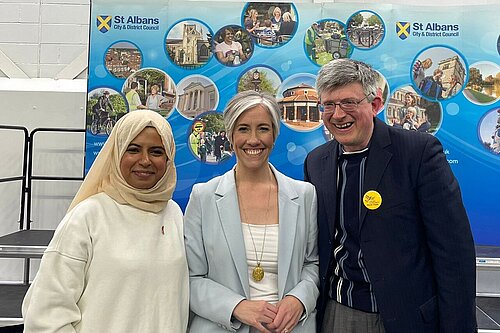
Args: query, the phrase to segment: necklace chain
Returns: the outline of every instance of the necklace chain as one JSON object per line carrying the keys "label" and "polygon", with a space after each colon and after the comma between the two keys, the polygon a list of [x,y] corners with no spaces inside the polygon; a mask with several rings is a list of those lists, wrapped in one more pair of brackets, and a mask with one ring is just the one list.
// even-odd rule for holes
{"label": "necklace chain", "polygon": [[[247,212],[244,205],[242,200],[239,202],[243,212],[245,222],[246,222],[251,238],[254,250],[257,266],[253,269],[252,276],[254,280],[258,282],[262,280],[264,276],[264,271],[261,265],[265,244],[267,232],[267,223],[264,223],[264,235],[261,249],[260,258],[258,258],[258,254],[248,218]],[[268,201],[267,205],[265,219],[266,217],[266,222],[268,221],[270,208],[270,203],[272,184],[270,181],[269,185],[268,196]],[[238,184],[236,178],[236,169],[235,171],[235,182],[238,195],[240,194],[238,190]]]}

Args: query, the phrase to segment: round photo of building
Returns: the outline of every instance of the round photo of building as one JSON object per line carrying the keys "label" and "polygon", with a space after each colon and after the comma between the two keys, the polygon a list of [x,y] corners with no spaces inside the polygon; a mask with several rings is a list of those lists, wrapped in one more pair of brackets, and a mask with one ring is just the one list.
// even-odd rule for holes
{"label": "round photo of building", "polygon": [[161,70],[156,68],[144,68],[130,76],[125,82],[122,88],[122,92],[126,97],[128,108],[130,112],[140,109],[146,109],[155,111],[165,117],[169,117],[176,104],[176,88],[174,83],[170,76]]}
{"label": "round photo of building", "polygon": [[230,143],[227,138],[223,122],[223,114],[214,111],[210,111],[196,117],[193,121],[189,129],[188,138],[188,145],[193,156],[203,163],[213,164],[217,164],[225,162],[231,158],[233,154]]}
{"label": "round photo of building", "polygon": [[296,9],[292,3],[266,2],[250,2],[245,7],[242,14],[242,24],[250,35],[254,41],[255,45],[265,47],[278,47],[288,42],[294,35],[296,31],[298,18]]}
{"label": "round photo of building", "polygon": [[500,155],[500,108],[496,107],[488,111],[481,119],[479,123],[478,129],[478,133],[479,139],[484,148],[491,153],[496,155]]}
{"label": "round photo of building", "polygon": [[494,103],[500,99],[500,66],[491,62],[483,61],[470,65],[469,70],[469,78],[466,86],[463,91],[464,96],[473,103],[480,105],[488,105]]}
{"label": "round photo of building", "polygon": [[217,109],[219,101],[219,94],[215,83],[210,79],[201,75],[191,75],[181,80],[177,85],[177,90],[178,98],[177,109],[181,115],[188,119],[192,119],[205,112]]}
{"label": "round photo of building", "polygon": [[332,19],[326,19],[317,22],[313,22],[306,31],[304,38],[304,44],[306,55],[313,63],[321,66],[334,59],[343,58],[348,58],[352,55],[353,48],[347,39],[345,25],[340,21]]}
{"label": "round photo of building", "polygon": [[250,35],[245,28],[235,25],[229,25],[220,29],[215,35],[213,39],[213,48],[215,52],[217,60],[224,65],[233,67],[242,65],[249,60],[253,53],[253,49],[254,47],[252,39]]}
{"label": "round photo of building", "polygon": [[106,52],[104,61],[106,69],[116,78],[128,78],[132,74],[141,68],[142,60],[142,55],[138,47],[133,43],[126,41],[120,41],[110,46]]}
{"label": "round photo of building", "polygon": [[120,117],[127,113],[127,108],[125,100],[120,93],[108,87],[102,87],[91,90],[88,94],[87,107],[86,111],[87,129],[88,133],[95,135],[109,135],[117,121]]}
{"label": "round photo of building", "polygon": [[384,115],[386,123],[391,126],[409,130],[435,134],[440,127],[443,118],[441,104],[435,101],[430,101],[420,96],[410,84],[395,90],[392,94],[386,107]]}
{"label": "round photo of building", "polygon": [[379,15],[371,11],[365,10],[363,11],[359,11],[353,14],[347,21],[347,34],[349,42],[356,48],[361,49],[372,49],[380,45],[385,36],[385,25],[382,19]]}
{"label": "round photo of building", "polygon": [[316,77],[308,73],[300,73],[291,76],[283,81],[276,95],[277,100],[280,107],[280,111],[281,121],[288,127],[297,131],[310,131],[315,129],[322,125],[322,120],[318,108],[318,95],[314,87]]}
{"label": "round photo of building", "polygon": [[468,78],[468,70],[467,65],[462,55],[457,51],[449,47],[443,46],[432,46],[420,52],[413,61],[410,70],[410,74],[415,90],[424,97],[431,100],[442,100],[452,98],[464,89]]}
{"label": "round photo of building", "polygon": [[238,92],[249,90],[253,90],[259,92],[263,92],[268,93],[275,96],[279,88],[281,83],[281,79],[279,75],[275,70],[268,66],[260,65],[261,66],[252,67],[247,70],[243,72],[238,82]]}
{"label": "round photo of building", "polygon": [[167,55],[174,64],[186,69],[191,69],[200,67],[206,64],[212,57],[211,42],[212,31],[202,22],[195,20],[184,20],[173,25],[167,34],[165,47]]}

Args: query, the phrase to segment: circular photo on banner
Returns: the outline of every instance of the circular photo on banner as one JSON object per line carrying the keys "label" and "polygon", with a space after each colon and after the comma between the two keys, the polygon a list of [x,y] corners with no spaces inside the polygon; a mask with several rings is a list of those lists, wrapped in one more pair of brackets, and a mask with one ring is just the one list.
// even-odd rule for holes
{"label": "circular photo on banner", "polygon": [[161,70],[156,68],[144,68],[130,76],[125,82],[122,89],[123,94],[125,94],[128,106],[130,112],[140,109],[147,109],[155,111],[165,117],[169,117],[176,104],[176,88],[174,83],[170,76]]}
{"label": "circular photo on banner", "polygon": [[306,31],[304,39],[305,52],[308,58],[314,63],[321,66],[334,59],[343,58],[348,58],[352,55],[353,48],[348,41],[347,38],[345,26],[342,22],[332,19],[326,19],[321,21],[313,22],[311,25]]}
{"label": "circular photo on banner", "polygon": [[188,119],[192,119],[203,113],[217,108],[219,100],[219,94],[215,83],[210,79],[201,75],[193,75],[184,78],[178,83],[177,88],[178,100],[177,109],[181,115]]}
{"label": "circular photo on banner", "polygon": [[481,119],[479,123],[478,129],[478,133],[479,139],[483,146],[490,152],[500,157],[500,108],[496,107],[488,111]]}
{"label": "circular photo on banner", "polygon": [[381,73],[377,71],[379,75],[377,80],[376,83],[377,88],[376,95],[380,98],[382,102],[382,106],[378,111],[378,113],[382,112],[387,104],[388,103],[389,89],[389,85],[384,75]]}
{"label": "circular photo on banner", "polygon": [[480,105],[488,105],[494,103],[500,99],[500,66],[491,62],[483,61],[470,65],[469,70],[469,79],[463,93],[466,98],[473,103]]}
{"label": "circular photo on banner", "polygon": [[382,19],[379,15],[371,11],[365,10],[363,11],[359,11],[353,14],[347,21],[347,35],[350,42],[355,48],[362,49],[372,49],[380,45],[385,36],[385,25]]}
{"label": "circular photo on banner", "polygon": [[497,40],[497,50],[499,55],[500,55],[500,34]]}
{"label": "circular photo on banner", "polygon": [[238,92],[249,90],[254,90],[260,92],[265,92],[275,96],[278,90],[281,83],[281,79],[278,73],[273,69],[267,66],[261,65],[262,66],[250,67],[247,71],[243,72],[238,82]]}
{"label": "circular photo on banner", "polygon": [[281,116],[281,121],[288,127],[297,131],[310,131],[315,129],[322,125],[321,117],[318,108],[318,95],[314,87],[316,77],[308,73],[300,73],[291,76],[283,81],[276,95],[280,108]]}
{"label": "circular photo on banner", "polygon": [[224,65],[233,67],[242,65],[249,60],[253,53],[253,49],[254,47],[252,39],[249,33],[243,27],[235,25],[229,25],[220,29],[215,35],[213,41],[213,48],[215,52],[217,60]]}
{"label": "circular photo on banner", "polygon": [[196,117],[193,121],[189,129],[188,138],[188,145],[192,154],[199,160],[204,163],[213,164],[217,164],[225,162],[231,158],[233,154],[230,143],[227,138],[223,122],[223,114],[214,111],[210,111]]}
{"label": "circular photo on banner", "polygon": [[298,18],[294,5],[291,3],[267,2],[250,2],[244,9],[242,16],[242,24],[254,41],[255,45],[266,47],[278,47],[288,42],[294,35],[296,31]]}
{"label": "circular photo on banner", "polygon": [[200,67],[206,64],[212,58],[211,43],[211,36],[213,35],[210,29],[202,22],[195,20],[185,20],[177,23],[168,31],[166,39],[166,52],[171,61],[175,64],[186,69],[192,69]]}
{"label": "circular photo on banner", "polygon": [[430,101],[420,96],[411,85],[400,88],[393,92],[384,112],[385,121],[388,125],[409,130],[424,132],[432,134],[436,133],[440,127],[443,117],[441,103],[434,101]]}
{"label": "circular photo on banner", "polygon": [[142,55],[138,47],[133,43],[126,41],[120,41],[110,46],[106,52],[105,57],[105,67],[111,74],[117,78],[127,78],[141,68],[142,60]]}
{"label": "circular photo on banner", "polygon": [[457,51],[449,47],[437,45],[425,49],[418,54],[413,61],[410,69],[410,73],[415,90],[419,92],[422,96],[431,100],[442,100],[452,98],[462,91],[468,79],[467,65],[462,55]]}
{"label": "circular photo on banner", "polygon": [[87,130],[92,135],[109,135],[117,121],[120,117],[127,113],[127,108],[125,100],[121,94],[111,88],[104,87],[91,90],[88,94],[87,109],[86,108]]}

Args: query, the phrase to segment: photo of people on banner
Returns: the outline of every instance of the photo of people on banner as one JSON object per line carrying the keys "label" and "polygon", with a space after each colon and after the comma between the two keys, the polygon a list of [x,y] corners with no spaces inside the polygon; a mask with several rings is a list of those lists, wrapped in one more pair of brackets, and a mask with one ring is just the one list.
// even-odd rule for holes
{"label": "photo of people on banner", "polygon": [[215,53],[217,58],[220,63],[226,66],[239,66],[249,60],[252,55],[254,47],[250,34],[242,27],[235,25],[229,25],[220,29],[215,35],[213,40]]}
{"label": "photo of people on banner", "polygon": [[408,130],[418,131],[433,134],[438,130],[442,120],[442,112],[440,103],[427,100],[418,95],[412,86],[405,86],[397,90],[393,93],[385,110],[385,115],[386,123],[392,126],[402,128]]}
{"label": "photo of people on banner", "polygon": [[306,31],[304,41],[307,55],[312,62],[321,66],[327,63],[333,59],[343,58],[347,58],[351,56],[353,49],[352,45],[349,43],[346,32],[345,25],[340,21],[332,19],[327,19],[314,22],[311,25]]}
{"label": "photo of people on banner", "polygon": [[449,47],[440,46],[436,46],[425,49],[418,55],[414,61],[412,69],[412,78],[415,88],[425,97],[431,100],[441,100],[451,98],[461,92],[467,79],[468,70],[467,65],[462,55],[457,51]]}
{"label": "photo of people on banner", "polygon": [[126,97],[130,112],[139,109],[146,109],[156,111],[165,117],[169,116],[176,104],[177,96],[176,88],[174,83],[170,76],[161,70],[154,68],[145,68],[136,72],[127,78],[123,86],[122,92]]}
{"label": "photo of people on banner", "polygon": [[242,24],[251,36],[256,45],[266,47],[278,47],[288,42],[294,35],[296,31],[297,21],[298,20],[297,13],[292,3],[252,2],[246,6],[242,20]]}
{"label": "photo of people on banner", "polygon": [[209,111],[195,118],[190,129],[190,133],[188,137],[188,144],[193,155],[201,162],[209,164],[217,164],[222,163],[230,159],[233,153],[231,146],[227,138],[225,128],[223,122],[223,115],[214,111]]}
{"label": "photo of people on banner", "polygon": [[92,91],[88,94],[87,111],[86,109],[87,121],[87,130],[93,135],[109,135],[120,116],[124,115],[127,111],[126,105],[122,95],[110,88],[99,88]]}

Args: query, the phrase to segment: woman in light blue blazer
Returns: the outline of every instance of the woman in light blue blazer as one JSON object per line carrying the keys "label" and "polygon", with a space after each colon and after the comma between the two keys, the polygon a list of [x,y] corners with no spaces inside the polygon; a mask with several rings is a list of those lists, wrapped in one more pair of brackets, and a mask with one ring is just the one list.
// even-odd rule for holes
{"label": "woman in light blue blazer", "polygon": [[238,163],[230,171],[203,184],[196,184],[193,188],[185,214],[185,241],[190,277],[190,305],[193,315],[189,331],[202,333],[219,332],[262,332],[266,333],[315,332],[316,302],[318,295],[318,266],[316,209],[317,205],[315,190],[311,184],[291,179],[278,171],[268,161],[279,131],[280,118],[278,105],[274,97],[253,91],[246,91],[238,94],[229,102],[224,112],[224,123]]}

